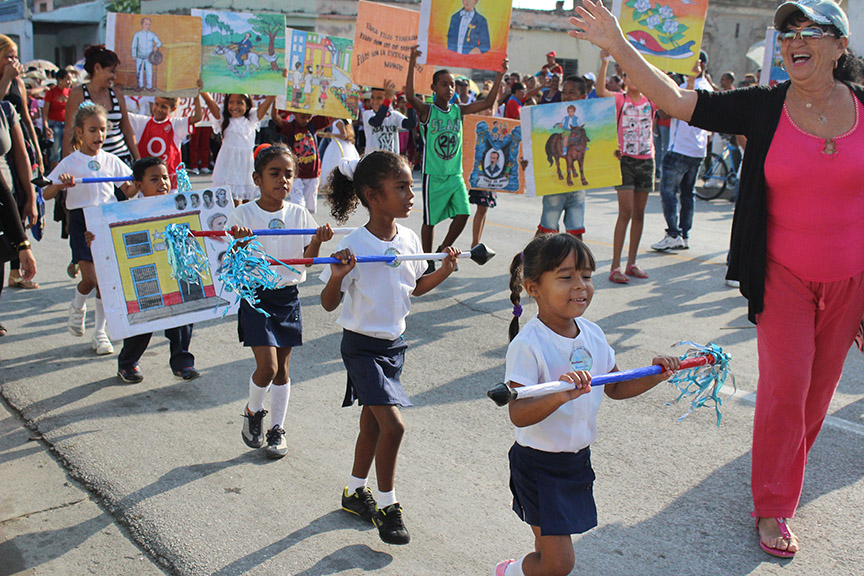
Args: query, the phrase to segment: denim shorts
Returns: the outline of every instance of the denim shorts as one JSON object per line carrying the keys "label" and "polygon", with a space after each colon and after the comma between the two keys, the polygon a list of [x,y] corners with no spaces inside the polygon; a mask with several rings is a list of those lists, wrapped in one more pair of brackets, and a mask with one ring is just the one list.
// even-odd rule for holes
{"label": "denim shorts", "polygon": [[565,231],[572,234],[581,234],[585,232],[584,220],[585,212],[585,191],[579,190],[573,192],[542,196],[542,213],[539,228],[543,231],[559,232],[559,221],[563,211]]}

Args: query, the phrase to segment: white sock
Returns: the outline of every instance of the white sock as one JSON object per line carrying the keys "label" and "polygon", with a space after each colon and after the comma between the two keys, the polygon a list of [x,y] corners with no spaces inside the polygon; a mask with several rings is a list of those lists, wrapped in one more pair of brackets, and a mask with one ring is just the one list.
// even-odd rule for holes
{"label": "white sock", "polygon": [[76,289],[75,295],[73,299],[72,304],[76,309],[80,309],[84,308],[87,299],[90,294],[83,294]]}
{"label": "white sock", "polygon": [[397,502],[395,491],[395,486],[394,489],[388,492],[380,492],[379,490],[379,495],[377,499],[377,503],[379,508],[384,508]]}
{"label": "white sock", "polygon": [[347,486],[347,491],[349,495],[354,494],[358,488],[366,487],[367,483],[367,478],[358,478],[352,475],[349,478]]}
{"label": "white sock", "polygon": [[272,384],[270,388],[271,396],[271,428],[276,427],[284,428],[284,423],[286,416],[290,396],[291,384],[290,380],[284,385],[278,385]]}
{"label": "white sock", "polygon": [[102,300],[101,298],[96,298],[95,317],[95,327],[94,325],[95,332],[105,332],[107,322]]}
{"label": "white sock", "polygon": [[249,386],[249,391],[248,410],[253,414],[259,411],[263,410],[263,405],[267,392],[271,385],[262,388],[256,385],[250,375]]}
{"label": "white sock", "polygon": [[505,576],[525,576],[522,570],[522,564],[525,557],[525,556],[516,561],[510,564],[505,571]]}

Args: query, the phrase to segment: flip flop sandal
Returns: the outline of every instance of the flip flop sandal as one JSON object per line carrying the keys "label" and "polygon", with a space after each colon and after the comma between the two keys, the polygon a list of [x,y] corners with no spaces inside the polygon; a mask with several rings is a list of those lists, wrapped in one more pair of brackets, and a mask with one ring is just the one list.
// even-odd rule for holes
{"label": "flip flop sandal", "polygon": [[[766,553],[777,558],[788,559],[794,558],[796,552],[787,550],[783,550],[769,546],[761,540],[761,534],[759,534],[759,522],[760,518],[756,518],[756,524],[757,534],[760,539],[759,541],[761,549]],[[781,533],[781,538],[791,541],[793,536],[786,525],[786,518],[778,517],[774,519],[776,520]]]}
{"label": "flip flop sandal", "polygon": [[7,333],[7,329],[1,323],[0,325],[0,337],[5,336]]}
{"label": "flip flop sandal", "polygon": [[10,275],[8,284],[10,288],[11,287],[23,289],[38,289],[39,285],[35,282],[29,280],[25,280],[21,277],[14,277]]}
{"label": "flip flop sandal", "polygon": [[649,275],[636,265],[628,266],[625,271],[626,275],[631,276],[636,278],[645,279],[649,278]]}
{"label": "flip flop sandal", "polygon": [[609,280],[614,283],[625,284],[629,283],[629,278],[622,273],[620,266],[611,271],[609,275]]}

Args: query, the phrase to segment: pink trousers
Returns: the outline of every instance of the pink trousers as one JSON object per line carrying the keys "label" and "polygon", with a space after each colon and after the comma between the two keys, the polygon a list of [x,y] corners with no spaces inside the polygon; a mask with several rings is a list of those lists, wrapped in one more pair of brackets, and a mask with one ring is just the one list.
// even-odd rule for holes
{"label": "pink trousers", "polygon": [[800,499],[808,454],[821,428],[842,373],[843,365],[854,339],[864,311],[864,272],[845,280],[833,282],[812,282],[803,280],[778,263],[769,260],[766,271],[764,310],[757,317],[759,376],[754,420],[751,483],[754,502],[754,517],[793,517]]}

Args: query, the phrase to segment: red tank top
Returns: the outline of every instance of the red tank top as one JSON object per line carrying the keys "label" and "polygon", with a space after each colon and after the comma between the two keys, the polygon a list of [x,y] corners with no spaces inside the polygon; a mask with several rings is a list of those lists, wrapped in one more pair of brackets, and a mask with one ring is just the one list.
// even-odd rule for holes
{"label": "red tank top", "polygon": [[151,118],[147,123],[138,143],[139,154],[142,158],[154,156],[160,157],[166,162],[171,179],[172,188],[176,188],[177,184],[176,175],[177,166],[182,162],[182,156],[175,143],[174,130],[170,119],[160,123]]}

